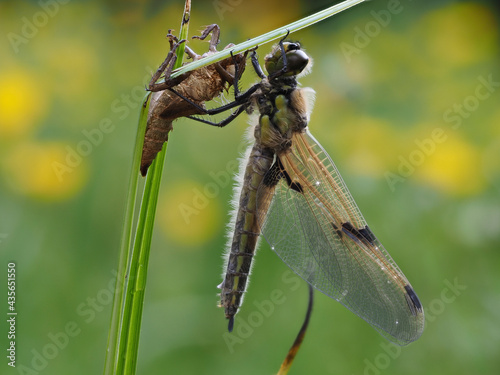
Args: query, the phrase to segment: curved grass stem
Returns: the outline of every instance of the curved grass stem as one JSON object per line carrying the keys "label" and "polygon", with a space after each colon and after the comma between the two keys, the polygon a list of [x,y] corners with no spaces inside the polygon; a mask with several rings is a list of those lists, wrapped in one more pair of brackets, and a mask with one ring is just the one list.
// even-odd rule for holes
{"label": "curved grass stem", "polygon": [[[139,170],[145,131],[149,111],[150,93],[145,98],[140,114],[130,181],[120,249],[120,254],[108,341],[104,371],[104,375],[134,375],[136,370],[142,314],[150,248],[159,190],[167,145],[166,143],[151,166],[147,176],[140,207],[140,211],[135,233],[133,248],[131,249],[133,223],[136,203],[138,196]],[[185,9],[182,20],[180,38],[187,39],[191,4],[191,0],[186,0]],[[177,59],[175,69],[181,66],[184,54],[184,44],[177,49]]]}
{"label": "curved grass stem", "polygon": [[214,63],[225,59],[231,57],[231,52],[235,55],[249,50],[259,46],[282,38],[289,34],[314,24],[368,0],[347,0],[343,2],[335,5],[309,16],[259,36],[238,44],[231,48],[225,49],[207,57],[183,66],[179,69],[172,72],[171,79],[185,73]]}

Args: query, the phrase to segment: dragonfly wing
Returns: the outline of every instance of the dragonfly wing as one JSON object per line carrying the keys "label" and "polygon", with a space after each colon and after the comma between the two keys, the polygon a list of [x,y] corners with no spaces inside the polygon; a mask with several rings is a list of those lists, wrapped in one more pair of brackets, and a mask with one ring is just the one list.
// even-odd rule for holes
{"label": "dragonfly wing", "polygon": [[258,193],[258,200],[270,200],[269,211],[257,213],[262,234],[272,248],[290,268],[315,288],[339,302],[372,325],[383,335],[397,344],[405,345],[417,339],[422,333],[424,321],[422,307],[413,289],[401,271],[368,227],[330,157],[309,132],[293,134],[291,149],[279,155]]}

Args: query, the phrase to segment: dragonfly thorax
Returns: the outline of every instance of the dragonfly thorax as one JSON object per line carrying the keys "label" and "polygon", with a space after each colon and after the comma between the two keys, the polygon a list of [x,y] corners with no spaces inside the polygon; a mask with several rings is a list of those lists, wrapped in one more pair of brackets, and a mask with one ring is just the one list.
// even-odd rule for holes
{"label": "dragonfly thorax", "polygon": [[303,104],[303,100],[300,89],[296,89],[282,94],[265,98],[265,100],[260,100],[259,107],[261,113],[258,124],[255,130],[255,137],[257,141],[265,147],[267,147],[278,153],[287,150],[291,145],[292,133],[304,131],[307,125],[306,109]]}

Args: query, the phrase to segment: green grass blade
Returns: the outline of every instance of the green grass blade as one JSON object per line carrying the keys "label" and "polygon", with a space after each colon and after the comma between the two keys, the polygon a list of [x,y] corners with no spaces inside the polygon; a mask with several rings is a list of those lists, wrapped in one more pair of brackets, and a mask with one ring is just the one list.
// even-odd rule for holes
{"label": "green grass blade", "polygon": [[120,329],[123,317],[124,294],[128,260],[130,256],[133,224],[139,178],[139,171],[140,163],[149,107],[149,102],[150,94],[147,94],[140,112],[138,127],[133,157],[132,172],[129,181],[127,196],[127,201],[123,224],[116,284],[113,302],[111,320],[108,338],[104,370],[104,375],[116,373],[120,341]]}
{"label": "green grass blade", "polygon": [[[117,374],[135,374],[138,353],[141,323],[149,257],[157,203],[163,168],[166,152],[167,144],[166,142],[150,167],[147,176],[139,216],[133,250],[131,255],[127,286],[124,294],[123,317],[120,332],[121,340],[119,344],[119,350],[117,364]],[[190,0],[187,0],[181,26],[180,40],[187,38],[190,7]],[[182,63],[184,52],[184,44],[177,51],[177,59],[175,68],[179,67]],[[134,171],[135,175],[139,175],[138,167]],[[137,159],[140,164],[141,155]]]}
{"label": "green grass blade", "polygon": [[258,46],[284,37],[289,32],[290,34],[346,10],[368,0],[347,0],[343,2],[304,18],[249,40],[227,49],[218,52],[210,56],[183,66],[172,73],[171,77],[174,78],[182,74],[214,63],[230,57],[232,52],[235,54],[243,52]]}

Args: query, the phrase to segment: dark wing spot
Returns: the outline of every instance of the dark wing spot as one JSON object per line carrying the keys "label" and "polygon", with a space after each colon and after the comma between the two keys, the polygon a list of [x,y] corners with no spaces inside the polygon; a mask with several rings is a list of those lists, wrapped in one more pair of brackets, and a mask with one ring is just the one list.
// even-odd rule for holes
{"label": "dark wing spot", "polygon": [[346,222],[342,224],[343,229],[344,229],[350,232],[354,230],[355,230],[355,229],[350,222]]}
{"label": "dark wing spot", "polygon": [[374,245],[375,236],[371,231],[367,225],[363,228],[359,229],[354,228],[350,222],[346,222],[342,224],[342,228],[343,232],[347,234],[353,240],[367,243],[371,245]]}
{"label": "dark wing spot", "polygon": [[281,169],[282,173],[286,180],[288,185],[291,189],[296,191],[300,193],[304,193],[303,192],[302,186],[298,183],[292,182],[292,181],[289,175],[283,166],[278,156],[277,158],[277,162]]}
{"label": "dark wing spot", "polygon": [[374,243],[375,237],[374,235],[367,225],[365,227],[359,230],[359,232],[372,246]]}
{"label": "dark wing spot", "polygon": [[422,306],[420,302],[418,297],[412,288],[408,284],[404,287],[406,291],[407,292],[405,296],[410,310],[415,317],[417,314],[422,312]]}
{"label": "dark wing spot", "polygon": [[291,178],[284,168],[278,156],[275,162],[269,170],[264,177],[263,183],[267,186],[272,187],[278,183],[281,178],[285,178],[286,181],[289,188],[300,193],[304,192],[302,186],[298,183],[292,182]]}
{"label": "dark wing spot", "polygon": [[292,182],[287,172],[285,170],[284,174],[287,181],[288,185],[291,189],[300,193],[303,193],[303,190],[301,184],[299,183]]}
{"label": "dark wing spot", "polygon": [[343,235],[341,230],[338,229],[337,225],[334,225],[336,224],[332,222],[330,223],[339,237],[342,238],[342,234]]}
{"label": "dark wing spot", "polygon": [[352,240],[357,241],[361,241],[366,238],[355,228],[353,226],[350,222],[346,222],[342,224],[342,231],[348,235]]}
{"label": "dark wing spot", "polygon": [[263,180],[263,183],[265,186],[272,187],[276,186],[279,181],[283,176],[280,166],[276,161],[266,173]]}

